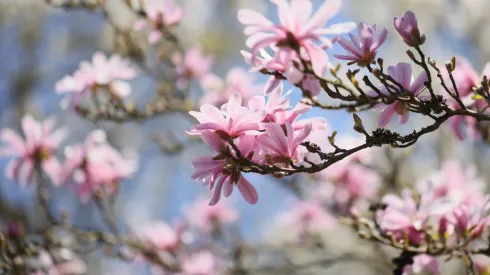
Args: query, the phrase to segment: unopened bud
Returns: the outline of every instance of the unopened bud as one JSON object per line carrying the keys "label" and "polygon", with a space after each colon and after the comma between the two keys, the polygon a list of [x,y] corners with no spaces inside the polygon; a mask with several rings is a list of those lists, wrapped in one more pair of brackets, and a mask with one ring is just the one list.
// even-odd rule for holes
{"label": "unopened bud", "polygon": [[415,57],[412,51],[411,50],[407,50],[406,53],[411,60],[414,61],[415,59]]}

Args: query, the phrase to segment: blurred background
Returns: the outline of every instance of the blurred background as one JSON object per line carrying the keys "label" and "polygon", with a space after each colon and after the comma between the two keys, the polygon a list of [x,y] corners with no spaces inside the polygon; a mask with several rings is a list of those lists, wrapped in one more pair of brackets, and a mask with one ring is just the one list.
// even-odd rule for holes
{"label": "blurred background", "polygon": [[[71,129],[66,144],[81,143],[90,130],[100,128],[107,131],[110,142],[119,149],[134,149],[139,153],[140,166],[133,178],[123,183],[116,204],[116,213],[122,227],[133,228],[152,221],[163,219],[170,222],[182,216],[184,206],[194,201],[197,196],[208,196],[204,187],[190,179],[192,171],[191,161],[197,156],[208,154],[207,148],[197,143],[190,143],[176,153],[162,153],[153,136],[161,133],[171,142],[177,143],[186,139],[185,131],[191,127],[192,121],[180,114],[171,114],[138,122],[90,122],[72,112],[60,110],[61,96],[54,92],[54,84],[65,75],[73,72],[82,60],[90,60],[94,52],[118,53],[135,58],[100,13],[83,10],[66,11],[54,8],[39,0],[0,0],[0,126],[18,129],[20,119],[26,111],[40,118],[55,116],[58,123]],[[479,72],[490,58],[490,33],[489,0],[345,0],[343,10],[331,22],[352,21],[387,27],[389,31],[388,41],[380,50],[379,56],[384,58],[386,64],[409,60],[405,54],[406,48],[393,29],[393,16],[400,16],[407,10],[412,10],[417,14],[421,30],[427,35],[426,53],[441,64],[455,55],[465,56]],[[215,57],[214,72],[223,78],[231,68],[237,66],[249,70],[238,51],[245,48],[242,27],[236,19],[237,9],[246,7],[269,14],[273,20],[277,20],[273,6],[267,0],[180,0],[186,14],[182,23],[174,32],[186,46],[201,45],[205,52]],[[408,154],[399,165],[395,179],[400,186],[407,186],[439,167],[444,160],[457,159],[466,165],[476,163],[480,174],[488,180],[488,144],[459,142],[445,128],[438,132],[425,136],[415,147],[393,151],[385,148],[375,163],[383,173],[391,174],[396,158]],[[246,204],[236,193],[228,200],[240,211],[240,232],[250,243],[276,242],[281,234],[274,222],[279,213],[290,206],[295,196],[286,185],[291,179],[279,180],[251,175],[246,177],[259,189],[259,203],[253,206]],[[323,254],[337,260],[290,274],[360,274],[391,274],[389,264],[381,260],[383,252],[370,244],[359,241],[353,233],[341,226],[324,234],[325,250]],[[0,189],[0,216],[4,221],[16,216],[35,228],[39,218],[32,190],[19,187],[14,183],[2,178]],[[94,227],[100,226],[102,220],[96,211],[80,203],[67,188],[52,190],[56,195],[56,208],[68,210],[71,220]],[[86,255],[90,265],[90,274],[145,274],[140,265],[128,270],[123,263],[100,257],[101,251]],[[344,112],[325,112],[314,110],[308,116],[325,116],[331,129],[346,135],[353,135],[351,115]],[[120,28],[130,29],[135,19],[121,0],[105,0],[110,16]],[[146,102],[157,84],[141,71],[139,77],[132,82],[133,96],[137,102]],[[132,38],[143,51],[150,50],[144,34],[133,32]],[[376,114],[367,112],[360,114],[369,129],[375,129]],[[398,130],[418,128],[425,123],[422,119],[411,119],[405,128],[394,128]],[[296,257],[309,257],[317,252],[310,250],[294,251]],[[257,83],[263,83],[268,78],[255,74]],[[336,46],[332,53],[343,53]],[[294,179],[301,184],[308,179]],[[3,159],[0,163],[4,168],[7,161]],[[300,100],[297,92],[292,98]],[[316,6],[322,0],[314,0]],[[151,59],[145,61],[151,66]]]}

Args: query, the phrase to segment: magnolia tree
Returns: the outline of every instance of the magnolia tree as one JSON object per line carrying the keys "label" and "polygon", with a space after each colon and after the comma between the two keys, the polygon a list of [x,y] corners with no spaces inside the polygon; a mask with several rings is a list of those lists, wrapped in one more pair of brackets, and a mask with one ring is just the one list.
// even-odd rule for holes
{"label": "magnolia tree", "polygon": [[[70,133],[51,118],[35,118],[27,113],[20,122],[22,133],[6,128],[1,131],[1,156],[10,159],[4,176],[26,188],[34,187],[39,211],[48,226],[33,233],[17,220],[10,220],[0,234],[0,268],[4,274],[86,274],[88,263],[83,260],[86,253],[103,247],[106,255],[131,264],[146,264],[153,274],[211,275],[216,274],[297,274],[307,267],[329,265],[332,258],[300,263],[290,259],[274,265],[274,257],[263,262],[259,256],[271,250],[280,252],[291,246],[323,251],[319,235],[342,223],[377,249],[392,248],[383,255],[390,258],[388,265],[394,274],[441,274],[441,259],[463,262],[467,274],[488,274],[486,256],[490,256],[488,202],[483,179],[477,176],[474,167],[453,161],[444,162],[441,169],[411,184],[410,188],[400,188],[377,168],[381,147],[404,148],[412,146],[425,135],[440,130],[445,124],[459,140],[487,140],[490,94],[489,66],[480,75],[464,58],[455,57],[441,65],[423,53],[426,37],[418,26],[415,13],[408,11],[389,28],[353,22],[327,24],[341,10],[342,0],[325,0],[315,11],[311,2],[304,0],[271,0],[278,16],[272,20],[254,10],[244,9],[237,11],[237,19],[243,26],[247,40],[241,53],[250,72],[235,67],[223,78],[212,73],[213,58],[205,54],[198,45],[185,48],[174,28],[186,14],[183,8],[169,0],[121,1],[139,18],[130,30],[116,29],[121,33],[143,32],[165,74],[153,73],[143,63],[115,54],[94,53],[92,60],[82,61],[77,69],[59,80],[53,89],[62,96],[61,106],[91,121],[110,121],[114,123],[142,120],[177,112],[194,117],[195,125],[187,131],[190,141],[200,141],[209,148],[209,154],[194,159],[192,178],[209,190],[209,198],[201,197],[186,208],[185,213],[177,222],[160,221],[130,230],[120,227],[113,209],[119,190],[126,187],[119,182],[132,177],[138,168],[138,157],[133,153],[118,150],[110,144],[103,130],[92,131],[77,144],[65,145],[64,139]],[[241,225],[238,213],[226,199],[236,190],[251,206],[275,194],[259,194],[255,187],[259,182],[247,179],[249,173],[279,179],[297,195],[297,200],[278,222],[292,237],[280,246],[248,242],[237,233]],[[57,198],[50,191],[68,185],[85,206],[97,209],[104,219],[107,231],[94,230],[80,222],[71,222],[69,212],[52,209]],[[157,77],[160,84],[152,99],[143,108],[134,102],[130,83],[139,73]],[[313,109],[353,113],[351,124],[358,136],[338,134],[323,117],[303,118]],[[402,40],[407,48],[399,51],[409,57],[410,63],[385,64],[378,54],[388,35]],[[47,1],[48,6],[67,10],[86,9],[100,13],[113,25],[106,1]],[[413,116],[426,116],[428,124],[403,134],[387,129],[390,122],[404,124]],[[361,117],[371,109],[379,111],[376,129],[368,129]],[[253,74],[264,74],[269,78],[263,87],[253,81]],[[333,54],[331,49],[337,43],[344,53]],[[194,93],[195,83],[203,89],[199,96]],[[290,97],[298,93],[302,99],[296,103]],[[180,148],[162,148],[166,151],[176,151]]]}

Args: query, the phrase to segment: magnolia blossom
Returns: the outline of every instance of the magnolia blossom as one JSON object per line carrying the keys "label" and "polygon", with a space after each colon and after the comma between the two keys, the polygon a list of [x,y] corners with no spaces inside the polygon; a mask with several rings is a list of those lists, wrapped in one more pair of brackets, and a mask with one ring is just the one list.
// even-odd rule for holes
{"label": "magnolia blossom", "polygon": [[411,11],[407,11],[403,17],[394,17],[394,25],[396,29],[403,38],[405,43],[409,46],[416,47],[421,45],[426,41],[425,35],[421,35],[418,27],[418,23],[414,13]]}
{"label": "magnolia blossom", "polygon": [[171,250],[175,248],[179,245],[180,241],[180,236],[176,230],[166,223],[162,221],[160,221],[148,225],[141,228],[135,233],[135,238],[141,241],[147,249],[153,250],[158,252]]}
{"label": "magnolia blossom", "polygon": [[347,64],[352,64],[356,63],[362,67],[366,66],[374,62],[376,57],[377,51],[381,45],[385,42],[388,32],[386,28],[383,28],[378,38],[377,35],[376,25],[369,26],[362,23],[358,25],[357,31],[358,35],[350,33],[351,42],[344,38],[340,38],[339,43],[344,49],[348,51],[349,55],[334,55],[336,58],[351,61]]}
{"label": "magnolia blossom", "polygon": [[[464,57],[457,57],[455,69],[452,73],[456,86],[457,91],[466,107],[482,111],[487,105],[484,100],[476,100],[472,99],[473,95],[472,89],[477,86],[481,85],[482,80],[484,76],[490,77],[490,63],[487,63],[483,70],[481,76]],[[463,140],[468,136],[473,139],[476,139],[479,135],[477,128],[477,119],[465,116],[454,116],[448,119],[450,128],[454,133],[458,139]],[[449,105],[455,109],[459,109],[462,107],[452,98],[448,98]],[[448,74],[446,72],[445,77],[446,83],[451,83],[451,81]],[[452,85],[448,85],[451,92],[456,94],[456,91]],[[462,130],[464,129],[463,125],[466,125],[466,131]]]}
{"label": "magnolia blossom", "polygon": [[336,225],[336,219],[328,213],[322,205],[316,202],[310,201],[297,201],[290,210],[286,212],[280,217],[281,223],[285,225],[288,229],[293,230],[293,233],[298,234],[299,239],[304,239],[307,234],[316,234],[332,228]]}
{"label": "magnolia blossom", "polygon": [[332,0],[326,1],[317,9],[316,13],[312,15],[313,5],[310,1],[296,0],[292,0],[289,4],[287,0],[272,0],[270,1],[278,6],[279,24],[275,24],[264,16],[252,10],[243,9],[238,12],[238,20],[246,26],[244,33],[249,36],[245,44],[251,49],[252,58],[253,60],[259,50],[271,46],[277,46],[282,51],[288,52],[293,51],[299,54],[303,51],[312,63],[315,74],[323,76],[329,66],[328,57],[324,49],[332,46],[332,41],[323,37],[323,35],[332,34],[339,34],[348,32],[354,28],[355,24],[351,22],[336,24],[326,28],[323,27],[328,19],[332,18],[340,9],[342,2],[341,0]]}
{"label": "magnolia blossom", "polygon": [[316,179],[319,183],[314,196],[322,201],[329,202],[333,200],[338,211],[345,213],[352,207],[360,208],[362,204],[369,200],[375,199],[381,185],[380,176],[374,171],[358,163],[346,162],[341,161],[320,172],[315,175]]}
{"label": "magnolia blossom", "polygon": [[107,143],[105,133],[100,130],[95,130],[86,137],[85,143],[66,148],[65,153],[67,159],[64,168],[64,177],[65,181],[73,181],[77,192],[81,200],[85,202],[89,201],[95,193],[100,192],[106,195],[113,195],[117,190],[118,182],[123,179],[129,178],[137,169],[137,160],[132,156],[124,156],[109,144]]}
{"label": "magnolia blossom", "polygon": [[211,232],[216,226],[220,224],[233,223],[238,220],[238,214],[236,210],[230,207],[225,203],[209,206],[207,201],[200,199],[185,209],[187,220],[190,225],[204,232]]}
{"label": "magnolia blossom", "polygon": [[189,134],[194,135],[199,135],[205,132],[211,132],[220,131],[220,135],[227,135],[228,137],[235,138],[249,131],[256,131],[260,129],[259,123],[262,121],[265,116],[265,111],[252,111],[242,105],[242,97],[237,93],[233,93],[228,102],[221,110],[211,105],[206,104],[201,106],[200,110],[201,112],[190,111],[189,114],[197,119],[201,123],[193,127]]}
{"label": "magnolia blossom", "polygon": [[481,236],[485,231],[488,226],[489,221],[489,217],[487,217],[488,204],[482,205],[477,205],[475,204],[471,205],[463,204],[456,208],[450,213],[442,218],[447,220],[447,225],[452,227],[450,232],[454,231],[454,232],[458,239],[464,240],[468,239],[473,240]]}
{"label": "magnolia blossom", "polygon": [[254,80],[252,76],[241,68],[232,68],[229,72],[224,80],[213,74],[209,74],[200,82],[204,90],[204,96],[201,100],[201,104],[208,104],[217,106],[221,106],[222,104],[226,103],[233,93],[236,92],[240,94],[245,103],[253,96],[260,94],[262,90],[262,87],[254,84]]}
{"label": "magnolia blossom", "polygon": [[[425,72],[423,72],[415,79],[413,78],[411,64],[401,62],[394,66],[388,67],[388,75],[392,77],[396,81],[401,84],[403,88],[419,97],[419,93],[424,89],[427,76]],[[409,111],[403,101],[396,101],[388,105],[380,104],[375,108],[382,110],[382,112],[378,120],[379,127],[385,127],[392,119],[394,115],[399,115],[399,121],[401,125],[407,122],[409,118]],[[390,93],[384,85],[377,88],[383,95],[390,95]],[[374,90],[368,93],[371,96],[376,96],[378,95]]]}
{"label": "magnolia blossom", "polygon": [[[298,56],[294,51],[286,51],[280,50],[276,47],[272,47],[272,51],[274,52],[274,56],[271,56],[266,50],[262,49],[259,52],[261,56],[254,56],[250,53],[245,51],[240,52],[244,56],[246,63],[252,66],[251,71],[259,71],[263,69],[283,74],[288,82],[296,85],[301,83],[302,89],[309,91],[312,96],[316,96],[321,92],[321,87],[318,79],[311,74],[303,72],[304,68],[300,58]],[[272,75],[268,80],[265,86],[265,94],[268,94],[281,83],[281,79],[277,78],[276,76]]]}
{"label": "magnolia blossom", "polygon": [[200,47],[192,47],[187,50],[184,56],[179,53],[177,53],[172,57],[172,61],[176,68],[177,74],[177,87],[184,90],[190,81],[195,80],[199,81],[204,79],[211,69],[213,64],[213,58],[208,56],[204,56]]}
{"label": "magnolia blossom", "polygon": [[[402,275],[411,275],[422,274],[439,275],[441,274],[440,270],[439,265],[436,258],[426,254],[420,254],[414,257],[413,258],[413,264],[407,265],[404,267]],[[428,272],[430,273],[425,273]]]}
{"label": "magnolia blossom", "polygon": [[[251,204],[257,203],[258,199],[258,195],[255,188],[243,175],[233,160],[223,155],[226,147],[220,137],[213,133],[208,132],[201,135],[204,141],[220,155],[214,157],[206,156],[197,158],[192,164],[196,171],[193,173],[192,178],[195,180],[202,180],[204,185],[208,185],[210,190],[214,188],[214,193],[209,205],[214,205],[218,203],[223,192],[225,197],[229,197],[232,193],[235,185],[236,185],[244,199]],[[237,146],[241,153],[246,156],[253,152],[254,142],[253,136],[243,136],[238,139]]]}
{"label": "magnolia blossom", "polygon": [[483,193],[485,185],[484,181],[476,175],[476,167],[472,166],[469,166],[465,168],[457,161],[448,161],[442,164],[442,169],[423,179],[416,184],[417,191],[431,197],[434,201],[439,200],[443,200],[447,203],[451,204],[455,207],[463,203],[466,204],[484,204],[484,197]]}
{"label": "magnolia blossom", "polygon": [[71,104],[76,105],[83,99],[87,97],[93,92],[100,88],[108,89],[111,94],[115,96],[124,97],[128,96],[131,91],[131,86],[125,81],[133,79],[136,75],[136,70],[131,66],[129,62],[117,55],[113,55],[108,59],[102,52],[96,52],[92,59],[92,63],[82,61],[79,67],[72,76],[68,75],[56,83],[56,92],[62,94],[67,94],[67,99]]}
{"label": "magnolia blossom", "polygon": [[41,122],[37,121],[30,115],[26,115],[22,118],[21,125],[25,140],[11,129],[3,129],[0,133],[0,138],[4,144],[0,149],[0,156],[7,157],[13,157],[6,169],[6,173],[7,177],[23,185],[31,182],[33,176],[34,170],[38,167],[49,176],[53,184],[57,185],[61,184],[61,166],[54,153],[67,134],[66,129],[54,130],[55,122],[53,118],[49,118]]}
{"label": "magnolia blossom", "polygon": [[303,141],[305,140],[312,130],[312,125],[308,124],[302,129],[294,131],[292,125],[288,122],[284,123],[285,131],[280,124],[271,123],[266,125],[265,128],[266,134],[258,137],[257,142],[259,146],[267,151],[270,158],[270,162],[282,164],[288,166],[292,163],[302,161],[302,155],[299,154],[298,148]]}
{"label": "magnolia blossom", "polygon": [[146,18],[136,21],[133,27],[137,31],[147,28],[151,30],[148,36],[148,40],[150,44],[155,44],[162,38],[164,29],[171,27],[177,24],[183,19],[184,13],[182,7],[175,5],[172,0],[146,0],[146,7],[144,7]]}
{"label": "magnolia blossom", "polygon": [[208,251],[200,251],[202,252],[195,253],[186,258],[183,262],[182,267],[182,271],[179,275],[213,275],[217,274],[218,265],[216,256]]}
{"label": "magnolia blossom", "polygon": [[423,195],[418,203],[409,190],[404,190],[401,197],[390,194],[383,196],[382,202],[387,205],[383,211],[379,211],[377,218],[381,229],[394,235],[397,240],[404,240],[406,237],[411,243],[416,244],[420,243],[424,237],[423,229],[431,213],[430,199]]}
{"label": "magnolia blossom", "polygon": [[487,256],[481,255],[476,255],[474,256],[473,257],[473,261],[475,266],[476,272],[477,270],[477,275],[488,275],[490,271],[490,269],[489,260]]}

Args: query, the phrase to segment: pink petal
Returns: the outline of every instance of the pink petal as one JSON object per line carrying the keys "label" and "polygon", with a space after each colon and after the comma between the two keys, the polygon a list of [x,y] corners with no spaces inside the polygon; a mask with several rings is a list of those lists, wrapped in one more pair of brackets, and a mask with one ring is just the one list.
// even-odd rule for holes
{"label": "pink petal", "polygon": [[229,197],[232,193],[233,192],[234,184],[230,181],[228,182],[224,185],[224,191],[223,193],[225,197]]}
{"label": "pink petal", "polygon": [[238,11],[237,16],[239,22],[245,25],[257,25],[263,27],[270,26],[274,24],[268,19],[261,14],[255,11],[248,9],[242,9]]}
{"label": "pink petal", "polygon": [[313,70],[316,75],[320,77],[323,77],[325,73],[329,63],[328,55],[327,54],[324,50],[313,43],[309,42],[304,44],[305,48],[309,55],[313,66]]}
{"label": "pink petal", "polygon": [[276,78],[275,76],[271,76],[268,80],[264,88],[264,94],[266,95],[272,92],[274,89],[278,87],[281,82],[281,80]]}
{"label": "pink petal", "polygon": [[399,119],[399,123],[401,124],[405,124],[409,119],[409,112],[407,112],[407,113],[400,116]]}
{"label": "pink petal", "polygon": [[402,62],[401,62],[396,65],[396,78],[395,78],[405,89],[409,89],[410,87],[412,76],[412,69],[410,64]]}
{"label": "pink petal", "polygon": [[335,15],[340,9],[342,5],[342,0],[328,0],[330,1],[325,1],[322,5],[312,17],[308,23],[303,27],[302,32],[303,34],[308,33],[313,29],[322,27],[326,22],[329,19]]}
{"label": "pink petal", "polygon": [[422,90],[425,86],[425,82],[428,80],[427,75],[425,72],[423,72],[419,74],[419,75],[413,82],[410,87],[410,91],[413,93],[417,93]]}
{"label": "pink petal", "polygon": [[209,203],[210,206],[214,205],[218,203],[221,197],[221,193],[223,185],[225,181],[229,182],[229,176],[226,176],[222,175],[220,179],[218,181],[215,188],[213,196],[210,202]]}
{"label": "pink petal", "polygon": [[[9,144],[8,145],[12,147],[13,148],[8,148],[14,150],[11,152],[17,152],[19,155],[25,153],[26,150],[24,141],[17,133],[10,129],[3,129],[0,133],[0,139],[5,142]],[[1,154],[4,155],[6,154]]]}
{"label": "pink petal", "polygon": [[390,104],[386,109],[384,109],[378,119],[378,126],[383,128],[384,127],[389,123],[392,118],[396,113],[395,111],[395,107],[396,103],[392,103],[394,104]]}
{"label": "pink petal", "polygon": [[258,200],[258,194],[254,186],[242,175],[237,185],[238,188],[244,199],[250,204],[256,204]]}

